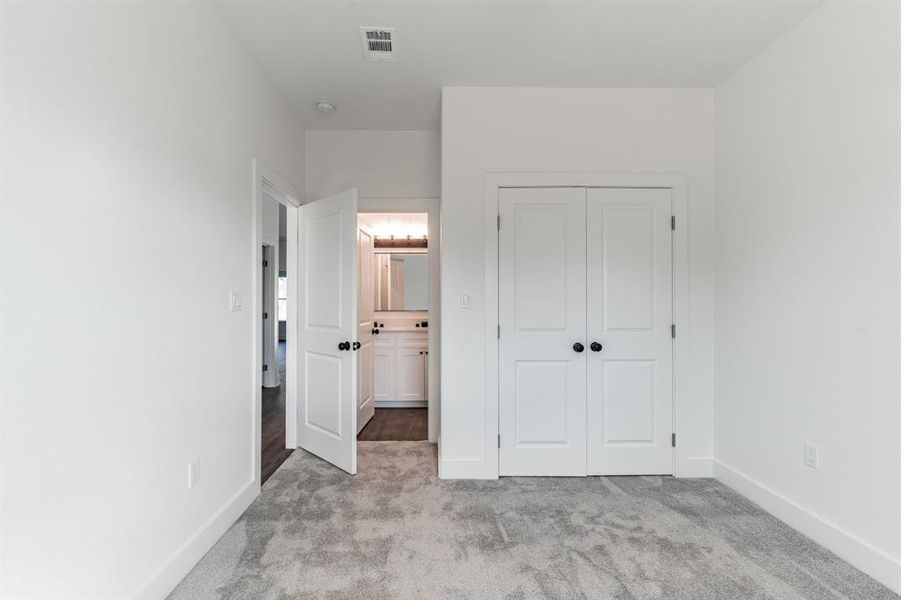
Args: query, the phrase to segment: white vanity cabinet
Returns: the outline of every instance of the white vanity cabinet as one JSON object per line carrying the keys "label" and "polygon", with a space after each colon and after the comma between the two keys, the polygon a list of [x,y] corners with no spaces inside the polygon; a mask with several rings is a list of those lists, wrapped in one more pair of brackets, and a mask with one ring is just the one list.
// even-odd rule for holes
{"label": "white vanity cabinet", "polygon": [[425,406],[427,401],[428,379],[428,330],[396,331],[387,331],[383,329],[378,335],[373,336],[374,356],[374,394],[377,407],[402,407]]}

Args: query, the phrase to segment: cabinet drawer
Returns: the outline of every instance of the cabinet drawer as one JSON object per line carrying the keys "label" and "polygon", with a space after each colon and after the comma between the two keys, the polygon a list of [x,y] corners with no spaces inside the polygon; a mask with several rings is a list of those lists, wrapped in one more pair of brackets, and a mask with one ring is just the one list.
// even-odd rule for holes
{"label": "cabinet drawer", "polygon": [[382,332],[382,333],[374,335],[372,337],[374,347],[379,348],[395,348],[397,343],[397,333],[386,333]]}
{"label": "cabinet drawer", "polygon": [[428,335],[424,332],[413,332],[409,333],[401,333],[395,334],[397,337],[397,348],[427,348],[428,344]]}

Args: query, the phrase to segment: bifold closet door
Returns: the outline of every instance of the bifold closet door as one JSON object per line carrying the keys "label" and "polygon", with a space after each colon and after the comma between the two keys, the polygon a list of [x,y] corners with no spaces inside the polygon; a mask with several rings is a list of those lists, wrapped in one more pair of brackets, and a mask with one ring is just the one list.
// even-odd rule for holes
{"label": "bifold closet door", "polygon": [[500,475],[546,475],[569,476],[586,474],[586,368],[587,350],[577,351],[575,344],[585,345],[586,323],[586,190],[582,188],[537,188],[533,189],[501,189],[499,196],[500,229],[499,234],[499,469]]}
{"label": "bifold closet door", "polygon": [[[671,189],[652,189],[595,188],[587,191],[587,280],[588,308],[587,324],[588,394],[588,474],[606,475],[629,474],[669,474],[673,473],[672,428],[672,398],[673,364],[671,329],[672,319],[672,272]],[[597,352],[590,347],[593,342],[602,345]]]}

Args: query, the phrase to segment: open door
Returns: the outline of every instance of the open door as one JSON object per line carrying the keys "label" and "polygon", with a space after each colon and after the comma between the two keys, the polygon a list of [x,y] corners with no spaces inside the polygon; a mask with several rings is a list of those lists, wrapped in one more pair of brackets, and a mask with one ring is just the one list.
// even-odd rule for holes
{"label": "open door", "polygon": [[299,399],[298,439],[300,447],[352,474],[356,473],[357,395],[357,280],[358,276],[357,237],[357,190],[352,189],[301,206],[301,225],[299,251],[300,278],[299,297]]}
{"label": "open door", "polygon": [[356,427],[358,434],[373,417],[375,403],[373,385],[374,381],[373,372],[374,350],[372,340],[375,329],[374,316],[375,293],[374,284],[375,269],[374,260],[374,237],[368,225],[359,221],[358,227],[359,276],[358,319],[357,339],[358,345],[358,389],[357,422]]}

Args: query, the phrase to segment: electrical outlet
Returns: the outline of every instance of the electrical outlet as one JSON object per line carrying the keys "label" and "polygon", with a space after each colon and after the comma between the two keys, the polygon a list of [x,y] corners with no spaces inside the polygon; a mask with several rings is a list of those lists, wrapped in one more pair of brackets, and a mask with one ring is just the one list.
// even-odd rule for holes
{"label": "electrical outlet", "polygon": [[187,487],[190,489],[196,486],[199,482],[199,473],[197,467],[194,463],[189,463],[187,467],[188,468],[188,472]]}
{"label": "electrical outlet", "polygon": [[819,447],[805,442],[804,447],[804,464],[815,469],[817,469],[819,465]]}

